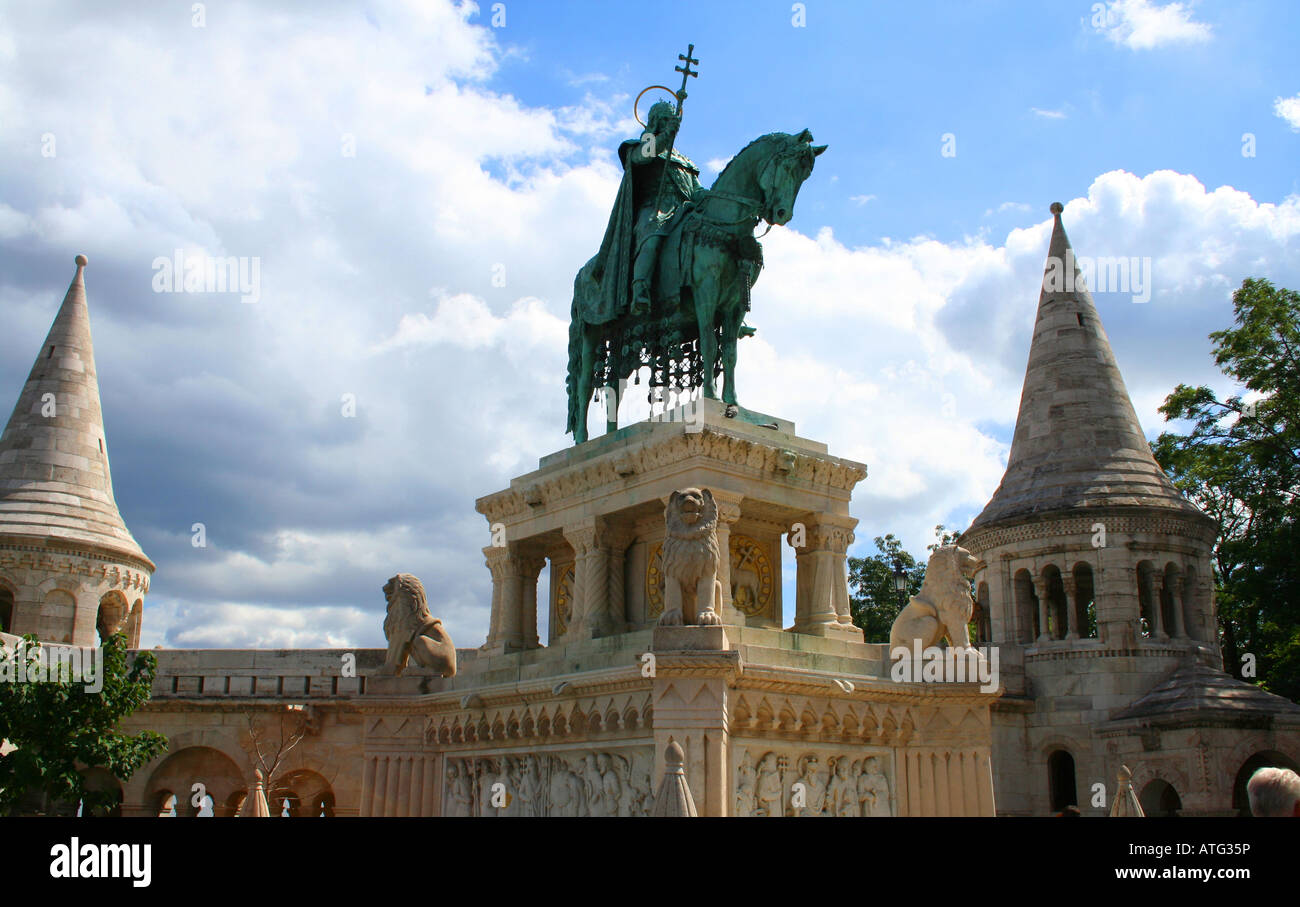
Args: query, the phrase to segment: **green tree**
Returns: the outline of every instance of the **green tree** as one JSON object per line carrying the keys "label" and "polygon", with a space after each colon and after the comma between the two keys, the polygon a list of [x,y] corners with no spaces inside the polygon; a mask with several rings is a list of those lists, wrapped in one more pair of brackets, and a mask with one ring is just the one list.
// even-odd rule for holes
{"label": "green tree", "polygon": [[1297,528],[1300,511],[1300,294],[1263,280],[1247,279],[1233,295],[1234,326],[1211,334],[1215,362],[1224,373],[1249,392],[1220,399],[1209,387],[1179,384],[1160,409],[1167,420],[1190,423],[1188,433],[1162,432],[1152,451],[1178,487],[1219,524],[1213,563],[1221,645],[1227,670],[1239,674],[1246,654],[1254,655],[1260,686],[1293,699],[1300,698],[1300,532]]}
{"label": "green tree", "polygon": [[[888,642],[891,626],[907,600],[918,593],[924,581],[926,566],[903,548],[900,540],[891,533],[873,539],[878,553],[864,557],[848,559],[851,615],[855,624],[863,630],[865,642]],[[949,531],[941,524],[934,529],[935,541],[926,547],[930,553],[940,547],[956,544],[961,531]],[[905,596],[895,589],[894,571],[896,561],[905,573],[907,589]],[[978,638],[973,615],[971,639]]]}
{"label": "green tree", "polygon": [[907,579],[907,599],[919,591],[924,578],[925,566],[902,548],[902,542],[891,533],[873,539],[878,553],[860,558],[849,558],[850,608],[854,623],[863,630],[866,642],[887,642],[892,624],[906,600],[895,588],[894,574],[895,562],[901,564]]}
{"label": "green tree", "polygon": [[72,677],[65,663],[58,676],[38,682],[16,682],[18,657],[30,661],[40,654],[40,644],[33,635],[24,637],[25,651],[0,649],[5,681],[0,681],[0,738],[15,748],[0,757],[0,815],[14,813],[33,800],[72,806],[82,802],[84,814],[111,809],[116,804],[116,793],[87,788],[81,771],[100,766],[122,782],[167,748],[166,737],[151,730],[128,736],[117,729],[119,721],[148,701],[156,670],[156,659],[150,652],[138,652],[130,659],[125,636],[118,634],[103,644],[102,687],[98,692],[87,691],[84,679]]}

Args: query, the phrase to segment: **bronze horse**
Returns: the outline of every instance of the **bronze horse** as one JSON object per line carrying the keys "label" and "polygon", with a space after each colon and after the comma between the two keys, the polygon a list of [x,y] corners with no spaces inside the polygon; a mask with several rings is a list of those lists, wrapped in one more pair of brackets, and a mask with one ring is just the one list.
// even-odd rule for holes
{"label": "bronze horse", "polygon": [[[615,387],[642,367],[649,367],[651,387],[700,388],[705,397],[717,399],[716,378],[723,376],[723,403],[737,404],[733,372],[744,315],[749,310],[749,291],[762,265],[761,247],[752,233],[760,220],[775,226],[790,222],[798,192],[827,146],[813,146],[811,132],[804,130],[798,134],[774,133],[759,137],[739,152],[719,175],[711,188],[681,207],[667,226],[655,273],[650,313],[638,316],[630,314],[604,324],[587,324],[579,305],[581,284],[592,279],[587,265],[576,276],[569,340],[567,428],[577,444],[587,440],[587,411],[594,387]],[[617,428],[617,404],[612,403],[607,429]]]}

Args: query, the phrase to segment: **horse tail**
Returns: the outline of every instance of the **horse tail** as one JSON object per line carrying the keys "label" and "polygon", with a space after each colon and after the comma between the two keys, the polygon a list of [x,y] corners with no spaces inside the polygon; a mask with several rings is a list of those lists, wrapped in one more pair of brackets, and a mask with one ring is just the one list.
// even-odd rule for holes
{"label": "horse tail", "polygon": [[575,279],[569,331],[568,364],[566,383],[568,406],[566,433],[574,433],[578,424],[578,416],[581,405],[577,398],[579,386],[579,379],[582,366],[582,347],[583,325],[579,305],[579,285],[584,275],[581,269]]}

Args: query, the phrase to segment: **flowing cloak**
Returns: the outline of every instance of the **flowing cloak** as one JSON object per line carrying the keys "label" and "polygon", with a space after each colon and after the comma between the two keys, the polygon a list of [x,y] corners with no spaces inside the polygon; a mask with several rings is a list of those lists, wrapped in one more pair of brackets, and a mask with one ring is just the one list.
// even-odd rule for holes
{"label": "flowing cloak", "polygon": [[[631,300],[631,282],[634,251],[639,239],[636,220],[642,207],[653,205],[667,157],[667,152],[660,152],[658,162],[636,165],[630,164],[630,153],[641,144],[640,138],[622,142],[618,150],[624,173],[599,251],[580,271],[575,282],[575,308],[586,324],[602,324],[616,319],[629,311]],[[698,181],[699,171],[689,159],[673,150],[660,211],[670,214],[702,187]]]}

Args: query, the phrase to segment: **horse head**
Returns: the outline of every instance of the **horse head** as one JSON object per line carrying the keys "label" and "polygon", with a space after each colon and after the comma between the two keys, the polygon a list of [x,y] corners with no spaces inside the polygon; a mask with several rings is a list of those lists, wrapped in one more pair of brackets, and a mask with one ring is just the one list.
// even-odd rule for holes
{"label": "horse head", "polygon": [[826,150],[826,145],[812,146],[812,135],[809,130],[805,129],[796,135],[780,134],[777,149],[762,169],[758,180],[763,202],[762,218],[772,225],[785,225],[792,219],[794,206],[801,185],[811,175],[816,158]]}

